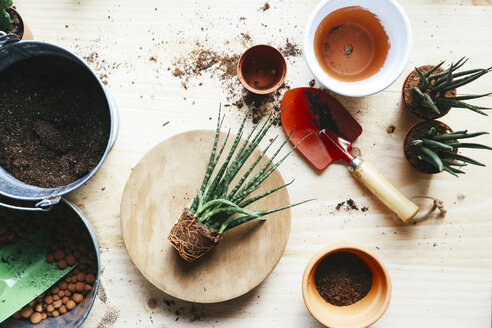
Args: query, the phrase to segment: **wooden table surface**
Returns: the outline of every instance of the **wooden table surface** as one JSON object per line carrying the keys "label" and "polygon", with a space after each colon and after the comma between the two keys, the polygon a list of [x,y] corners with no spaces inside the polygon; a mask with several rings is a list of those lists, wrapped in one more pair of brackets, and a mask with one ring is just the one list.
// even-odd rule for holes
{"label": "wooden table surface", "polygon": [[[201,76],[192,77],[183,85],[184,78],[172,74],[178,59],[187,60],[189,53],[198,48],[214,50],[218,53],[240,54],[249,44],[266,43],[282,48],[287,40],[301,48],[304,24],[318,1],[269,0],[270,9],[264,10],[265,0],[243,1],[208,0],[182,1],[38,0],[19,0],[14,2],[31,27],[35,38],[63,46],[86,58],[106,83],[118,103],[120,112],[120,135],[114,148],[101,169],[91,181],[68,197],[86,212],[96,228],[101,245],[103,273],[110,295],[122,310],[115,327],[321,327],[303,305],[301,289],[301,278],[306,263],[317,250],[328,244],[341,241],[350,241],[366,246],[380,256],[388,268],[392,279],[393,293],[389,309],[374,327],[491,327],[492,269],[492,186],[491,179],[492,151],[463,151],[488,164],[488,168],[466,167],[466,174],[458,179],[446,173],[430,176],[418,173],[407,164],[402,153],[402,142],[408,128],[418,120],[400,108],[402,80],[414,66],[437,63],[442,59],[454,62],[463,56],[469,56],[468,68],[492,66],[492,0],[399,0],[410,19],[414,34],[414,44],[410,61],[401,77],[385,91],[369,97],[354,99],[337,96],[365,129],[354,146],[409,196],[431,196],[443,201],[448,213],[443,217],[433,214],[425,220],[404,225],[400,223],[371,195],[352,178],[344,165],[334,164],[323,172],[316,172],[296,153],[279,168],[285,180],[296,179],[289,192],[292,202],[314,197],[318,200],[292,210],[292,230],[283,258],[270,276],[261,284],[246,295],[224,303],[204,305],[184,302],[163,293],[148,282],[135,267],[128,255],[121,235],[119,206],[123,189],[130,172],[145,152],[161,141],[183,131],[205,128],[213,129],[219,104],[225,105],[226,127],[236,128],[244,111],[232,105],[230,83],[205,70]],[[460,109],[455,109],[442,120],[455,129],[491,130],[492,119]],[[291,87],[307,86],[312,77],[301,55],[288,56],[287,84]],[[461,89],[460,93],[480,93],[492,91],[492,73]],[[337,204],[352,198],[360,210],[336,209]],[[492,97],[488,96],[474,103],[491,106]],[[281,128],[274,128],[267,136],[284,135]],[[480,141],[492,144],[491,136],[483,136]],[[392,124],[395,128],[393,134],[387,131]]]}

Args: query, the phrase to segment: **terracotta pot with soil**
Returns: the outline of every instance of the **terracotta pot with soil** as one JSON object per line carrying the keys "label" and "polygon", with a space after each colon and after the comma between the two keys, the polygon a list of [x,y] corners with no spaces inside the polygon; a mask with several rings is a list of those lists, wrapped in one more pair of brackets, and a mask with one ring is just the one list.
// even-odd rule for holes
{"label": "terracotta pot with soil", "polygon": [[302,281],[302,289],[304,301],[309,311],[319,322],[327,327],[335,328],[348,327],[368,327],[378,320],[385,312],[389,305],[392,291],[390,274],[380,259],[368,249],[352,243],[340,243],[328,246],[322,249],[313,256],[306,266]]}
{"label": "terracotta pot with soil", "polygon": [[43,200],[50,201],[77,188],[93,176],[104,160],[111,147],[114,136],[114,113],[115,107],[100,80],[83,61],[68,51],[50,44],[33,41],[10,42],[2,46],[1,50],[9,56],[9,62],[4,57],[0,58],[0,102],[0,194],[12,198],[27,200]]}
{"label": "terracotta pot with soil", "polygon": [[470,164],[484,166],[485,165],[464,155],[458,154],[459,148],[492,149],[491,147],[485,145],[474,143],[460,142],[459,139],[466,139],[486,134],[488,132],[480,132],[470,133],[466,130],[457,131],[455,132],[447,125],[439,121],[431,120],[418,123],[409,130],[404,141],[404,153],[409,163],[418,170],[424,173],[433,174],[445,171],[455,176],[466,173],[458,168]]}
{"label": "terracotta pot with soil", "polygon": [[15,34],[19,39],[24,40],[32,40],[33,36],[31,31],[17,10],[12,5],[12,0],[0,0],[0,30],[8,34]]}
{"label": "terracotta pot with soil", "polygon": [[483,75],[489,72],[492,68],[482,69],[475,69],[459,72],[455,72],[468,61],[463,57],[455,64],[453,64],[446,70],[441,67],[444,61],[435,66],[429,65],[420,66],[410,73],[407,77],[402,88],[402,98],[406,108],[415,115],[426,120],[439,118],[447,114],[452,107],[461,108],[466,108],[486,116],[487,114],[483,111],[489,108],[472,105],[462,101],[482,97],[492,94],[488,93],[479,95],[457,96],[457,88],[465,85],[477,79]]}

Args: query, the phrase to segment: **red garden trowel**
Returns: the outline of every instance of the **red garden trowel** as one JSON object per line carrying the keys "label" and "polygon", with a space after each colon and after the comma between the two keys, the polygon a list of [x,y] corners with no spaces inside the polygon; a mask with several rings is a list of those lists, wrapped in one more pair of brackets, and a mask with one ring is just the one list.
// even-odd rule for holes
{"label": "red garden trowel", "polygon": [[333,161],[344,160],[349,164],[349,169],[357,179],[405,222],[411,219],[418,212],[419,208],[407,198],[369,163],[359,157],[355,157],[352,153],[352,143],[362,132],[362,128],[358,123],[336,99],[320,89],[312,88],[296,88],[286,92],[283,98],[281,106],[284,110],[281,115],[282,125],[287,135],[294,129],[290,137],[291,143],[296,144],[309,134],[303,142],[298,146],[298,150],[318,169],[323,170]]}

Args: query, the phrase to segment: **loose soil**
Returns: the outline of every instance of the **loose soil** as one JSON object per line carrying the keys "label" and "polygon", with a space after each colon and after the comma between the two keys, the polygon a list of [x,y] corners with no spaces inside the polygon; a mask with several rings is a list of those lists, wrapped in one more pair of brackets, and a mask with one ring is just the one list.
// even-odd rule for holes
{"label": "loose soil", "polygon": [[340,133],[337,125],[331,114],[331,110],[326,102],[321,102],[321,96],[312,92],[311,90],[305,90],[304,93],[309,103],[310,108],[312,113],[317,119],[315,123],[317,124],[320,130],[325,129],[331,131],[335,133]]}
{"label": "loose soil", "polygon": [[432,174],[440,172],[433,166],[431,164],[419,159],[420,152],[419,147],[411,144],[412,141],[424,137],[431,127],[436,127],[436,135],[441,135],[451,130],[447,125],[438,121],[429,121],[424,121],[418,124],[411,128],[406,137],[404,143],[404,149],[405,155],[410,164],[418,170],[422,172]]}
{"label": "loose soil", "polygon": [[109,108],[103,92],[93,76],[81,66],[67,59],[57,56],[40,56],[13,64],[0,74],[0,165],[18,179],[28,184],[46,188],[60,187],[76,181],[91,172],[101,160],[108,142],[110,126]]}
{"label": "loose soil", "polygon": [[217,230],[211,230],[203,224],[197,222],[197,219],[185,209],[176,224],[174,225],[169,234],[168,239],[173,246],[182,258],[189,262],[194,262],[213,248],[220,240]]}
{"label": "loose soil", "polygon": [[[438,107],[440,111],[440,115],[436,113],[431,109],[426,108],[419,105],[421,99],[414,93],[413,88],[415,86],[420,87],[421,83],[420,77],[414,69],[407,77],[404,84],[402,89],[403,99],[406,106],[412,113],[419,117],[423,119],[435,119],[443,116],[447,114],[452,107],[442,108]],[[424,74],[431,69],[434,65],[426,65],[418,67]],[[449,91],[445,93],[444,97],[452,97],[456,96],[456,89]],[[441,67],[435,71],[436,74],[444,71],[445,70]],[[424,92],[428,92],[428,90],[420,90]],[[435,81],[434,79],[431,84],[433,85]],[[436,96],[440,96],[438,92]]]}
{"label": "loose soil", "polygon": [[[226,102],[223,107],[235,107],[243,112],[251,109],[250,114],[251,119],[255,123],[259,121],[263,118],[279,111],[283,94],[291,88],[285,83],[273,93],[265,95],[254,94],[243,87],[237,76],[237,64],[241,54],[231,49],[223,53],[219,53],[209,49],[197,41],[195,44],[195,49],[186,55],[175,59],[172,67],[168,68],[172,75],[180,79],[183,88],[188,89],[195,86],[201,87],[204,82],[198,82],[196,78],[200,81],[200,77],[205,75],[208,77],[218,79],[226,94]],[[301,55],[301,51],[298,45],[291,42],[287,39],[284,45],[278,48],[285,57],[297,57]],[[244,46],[249,47],[253,41],[251,36],[245,33],[241,33],[236,37]],[[280,120],[276,120],[275,125],[281,124]],[[227,40],[225,44],[230,44]]]}
{"label": "loose soil", "polygon": [[12,23],[12,28],[9,32],[8,30],[7,33],[11,33],[16,35],[19,39],[22,39],[24,31],[24,26],[21,19],[17,14],[15,11],[10,8],[9,8],[5,10],[7,11],[7,12],[10,16]]}
{"label": "loose soil", "polygon": [[356,303],[367,295],[371,288],[373,275],[366,263],[355,254],[348,252],[337,252],[329,255],[320,262],[315,273],[315,285],[321,297],[331,304],[338,306],[347,306]]}

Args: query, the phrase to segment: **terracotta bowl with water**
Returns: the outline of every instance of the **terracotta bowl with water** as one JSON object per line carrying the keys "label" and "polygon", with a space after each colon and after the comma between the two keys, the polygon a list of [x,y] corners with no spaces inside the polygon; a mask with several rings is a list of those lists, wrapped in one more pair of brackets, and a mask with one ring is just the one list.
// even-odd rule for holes
{"label": "terracotta bowl with water", "polygon": [[[304,272],[302,283],[302,289],[305,304],[311,314],[322,324],[327,327],[334,328],[356,328],[367,327],[371,325],[381,318],[389,306],[392,290],[390,277],[387,269],[378,257],[369,250],[356,244],[350,243],[340,243],[330,245],[322,249],[315,254],[308,263]],[[348,252],[356,255],[365,262],[373,274],[372,285],[367,295],[357,302],[347,306],[335,306],[323,299],[316,288],[315,281],[315,273],[317,268],[321,261],[331,254],[339,252]]]}

